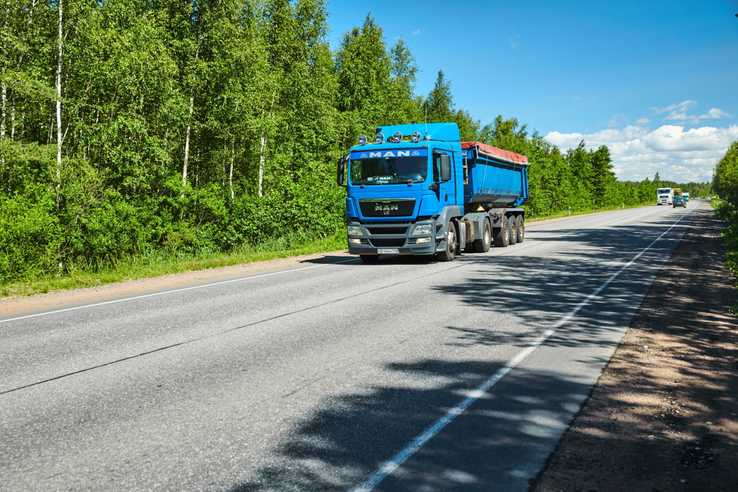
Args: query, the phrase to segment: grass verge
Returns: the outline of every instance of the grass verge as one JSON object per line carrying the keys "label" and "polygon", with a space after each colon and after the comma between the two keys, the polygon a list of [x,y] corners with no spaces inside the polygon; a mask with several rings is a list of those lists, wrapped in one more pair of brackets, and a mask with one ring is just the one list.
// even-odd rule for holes
{"label": "grass verge", "polygon": [[161,254],[132,258],[118,262],[113,268],[92,269],[81,267],[71,267],[68,273],[55,276],[48,276],[0,285],[0,298],[14,298],[34,295],[53,291],[92,287],[118,282],[235,265],[346,249],[346,238],[343,231],[332,236],[318,240],[294,242],[287,238],[281,238],[253,246],[244,247],[236,251],[228,253],[216,252],[194,256],[182,256],[174,257]]}
{"label": "grass verge", "polygon": [[[119,261],[114,267],[96,268],[81,266],[69,268],[68,273],[0,284],[0,298],[15,298],[63,290],[93,287],[118,282],[207,269],[334,251],[346,249],[346,236],[342,230],[334,235],[323,239],[310,241],[296,241],[292,238],[279,238],[254,246],[247,246],[230,253],[215,252],[207,254],[179,256],[166,255],[162,253],[140,257],[135,257]],[[601,209],[561,213],[532,218],[529,222],[615,210],[623,208],[615,206]],[[631,205],[624,208],[637,208],[645,205]]]}

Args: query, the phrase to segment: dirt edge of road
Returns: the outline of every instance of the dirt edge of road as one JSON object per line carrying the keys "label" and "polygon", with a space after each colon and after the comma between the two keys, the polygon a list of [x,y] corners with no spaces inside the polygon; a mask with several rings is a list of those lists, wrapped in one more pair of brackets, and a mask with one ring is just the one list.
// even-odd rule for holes
{"label": "dirt edge of road", "polygon": [[721,225],[709,208],[702,205],[680,243],[657,277],[590,396],[577,414],[541,473],[531,483],[532,492],[607,491],[734,491],[738,489],[738,324],[728,311],[736,302],[734,280],[724,264],[724,253],[720,236]]}
{"label": "dirt edge of road", "polygon": [[[0,299],[0,317],[71,306],[96,301],[102,301],[139,294],[179,288],[282,270],[297,268],[314,264],[345,260],[355,258],[345,250],[314,254],[201,270],[197,270],[175,274],[131,280],[87,288],[57,291],[25,297]],[[533,221],[526,226],[533,227],[572,219],[588,215],[595,215],[612,212],[608,211]]]}

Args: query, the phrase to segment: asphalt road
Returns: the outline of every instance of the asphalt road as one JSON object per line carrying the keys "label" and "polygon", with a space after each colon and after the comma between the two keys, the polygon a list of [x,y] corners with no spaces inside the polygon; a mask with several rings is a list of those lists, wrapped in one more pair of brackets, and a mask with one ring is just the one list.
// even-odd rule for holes
{"label": "asphalt road", "polygon": [[687,210],[655,206],[581,217],[529,228],[524,243],[483,254],[464,254],[452,263],[428,262],[411,258],[385,259],[373,265],[331,256],[291,269],[187,289],[38,315],[0,318],[0,490],[347,490],[355,487],[379,490],[527,490],[527,481],[538,472],[604,367],[660,268],[672,252],[693,216],[694,201]]}

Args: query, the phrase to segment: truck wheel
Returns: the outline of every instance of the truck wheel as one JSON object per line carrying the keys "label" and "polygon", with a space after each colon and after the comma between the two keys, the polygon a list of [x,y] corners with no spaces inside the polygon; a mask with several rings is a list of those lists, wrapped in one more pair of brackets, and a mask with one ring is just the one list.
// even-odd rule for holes
{"label": "truck wheel", "polygon": [[458,239],[457,238],[457,234],[455,226],[453,222],[449,222],[446,235],[446,246],[443,252],[438,253],[438,259],[441,261],[453,261],[455,257],[457,246]]}
{"label": "truck wheel", "polygon": [[379,256],[380,255],[360,255],[360,259],[365,263],[374,263],[378,262]]}
{"label": "truck wheel", "polygon": [[496,247],[506,247],[509,245],[510,235],[510,229],[509,224],[507,218],[503,216],[501,220],[501,226],[495,231],[494,238],[494,243]]}
{"label": "truck wheel", "polygon": [[510,216],[508,219],[508,226],[510,230],[510,234],[509,245],[515,245],[517,242],[517,218],[514,216]]}
{"label": "truck wheel", "polygon": [[522,243],[524,240],[525,230],[525,226],[523,216],[518,216],[516,220],[517,225],[516,229],[517,237],[517,243]]}
{"label": "truck wheel", "polygon": [[482,234],[482,238],[474,241],[473,245],[475,252],[481,253],[485,253],[489,251],[491,245],[492,239],[492,232],[490,223],[488,219],[484,219],[483,222]]}

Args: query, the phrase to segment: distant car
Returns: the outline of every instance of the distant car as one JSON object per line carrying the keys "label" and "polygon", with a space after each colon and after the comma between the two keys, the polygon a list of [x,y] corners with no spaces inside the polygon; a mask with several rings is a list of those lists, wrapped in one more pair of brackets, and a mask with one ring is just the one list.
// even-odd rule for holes
{"label": "distant car", "polygon": [[686,202],[683,198],[679,197],[675,197],[673,200],[673,208],[680,207],[686,208]]}

